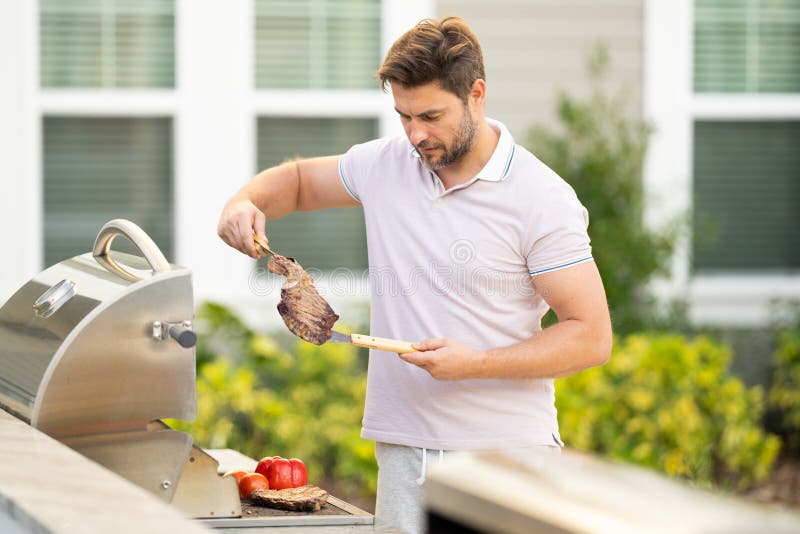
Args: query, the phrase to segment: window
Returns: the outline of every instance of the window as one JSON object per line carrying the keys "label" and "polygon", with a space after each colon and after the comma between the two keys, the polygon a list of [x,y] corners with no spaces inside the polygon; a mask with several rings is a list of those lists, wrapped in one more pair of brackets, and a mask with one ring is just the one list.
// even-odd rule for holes
{"label": "window", "polygon": [[743,121],[697,121],[695,125],[694,166],[694,226],[697,237],[694,242],[694,262],[696,270],[736,269],[740,270],[773,269],[787,270],[800,268],[800,146],[800,121],[751,122]]}
{"label": "window", "polygon": [[112,88],[116,87],[135,88],[167,88],[175,86],[174,61],[174,0],[40,0],[40,74],[42,88]]}
{"label": "window", "polygon": [[[255,0],[255,81],[258,119],[257,124],[257,167],[262,170],[291,158],[341,154],[353,145],[379,137],[379,117],[386,104],[379,100],[382,91],[373,75],[380,62],[382,1],[376,0]],[[363,210],[355,208],[296,214],[267,223],[269,239],[277,250],[298,258],[306,267],[327,270],[343,267],[359,270],[367,268],[367,255]],[[320,113],[308,110],[310,98]]]}
{"label": "window", "polygon": [[[114,218],[125,218],[137,223],[150,235],[168,258],[172,257],[173,241],[172,200],[172,121],[168,118],[93,118],[48,116],[43,119],[44,226],[45,230],[44,259],[48,266],[70,257],[90,251],[95,237],[103,224]],[[115,249],[125,250],[116,244]]]}
{"label": "window", "polygon": [[[367,265],[366,241],[363,214],[361,208],[347,208],[295,214],[267,223],[267,230],[271,245],[278,251],[296,257],[306,267],[327,270],[338,268],[365,269]],[[289,118],[265,117],[258,120],[258,167],[263,169],[280,163],[290,158],[332,155],[342,153],[351,146],[377,137],[377,121],[373,119],[331,118]]]}
{"label": "window", "polygon": [[[386,0],[247,0],[215,3],[186,0],[39,0],[0,3],[0,16],[4,30],[20,25],[20,32],[6,32],[11,40],[21,36],[20,48],[36,54],[22,54],[10,64],[9,95],[25,95],[6,120],[12,138],[10,168],[25,171],[11,186],[11,195],[27,218],[11,243],[25,252],[15,271],[0,279],[0,291],[17,286],[13,279],[90,250],[100,225],[113,218],[126,217],[143,227],[171,261],[194,269],[196,298],[245,303],[254,296],[246,282],[254,269],[251,260],[233,251],[220,254],[221,243],[214,230],[224,203],[256,171],[292,157],[341,153],[355,143],[402,132],[387,95],[372,76],[381,60],[381,46],[431,11],[429,3]],[[367,262],[363,210],[356,208],[303,214],[269,225],[276,248],[295,255],[311,268],[365,267]],[[125,239],[113,245],[124,251]]]}
{"label": "window", "polygon": [[[102,225],[111,219],[126,218],[141,226],[171,259],[173,249],[173,128],[170,116],[125,117],[125,100],[115,100],[120,112],[114,116],[99,116],[91,103],[112,100],[121,94],[109,91],[98,94],[97,89],[172,88],[175,84],[175,23],[174,0],[41,0],[39,4],[40,82],[43,96],[59,93],[53,89],[74,89],[60,103],[66,114],[59,109],[42,110],[42,146],[44,262],[49,265],[91,250],[94,238]],[[123,239],[115,248],[127,250]],[[87,102],[91,104],[74,106],[74,102]]]}
{"label": "window", "polygon": [[697,93],[715,92],[782,93],[800,92],[800,61],[797,54],[800,49],[800,0],[695,0],[694,88]]}
{"label": "window", "polygon": [[377,85],[372,75],[380,63],[380,22],[381,0],[255,0],[256,87],[260,89],[372,89]]}
{"label": "window", "polygon": [[800,216],[797,208],[800,204],[800,122],[788,107],[781,105],[783,113],[777,114],[769,107],[776,97],[795,106],[800,95],[800,0],[695,0],[694,55],[693,229],[692,266],[695,273],[763,273],[800,270]]}

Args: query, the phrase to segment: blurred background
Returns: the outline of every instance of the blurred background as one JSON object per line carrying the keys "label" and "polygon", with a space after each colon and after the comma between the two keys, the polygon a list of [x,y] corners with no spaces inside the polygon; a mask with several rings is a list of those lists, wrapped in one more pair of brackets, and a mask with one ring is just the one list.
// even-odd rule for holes
{"label": "blurred background", "polygon": [[[800,0],[250,0],[0,0],[0,231],[4,259],[0,275],[0,301],[45,267],[89,250],[101,225],[112,218],[130,218],[152,236],[170,261],[193,269],[199,333],[198,421],[183,425],[203,447],[232,447],[254,457],[276,454],[306,457],[312,475],[336,485],[334,493],[370,509],[376,476],[371,443],[358,437],[367,355],[348,347],[314,347],[287,337],[275,309],[280,287],[259,265],[224,245],[216,236],[217,220],[225,200],[259,170],[293,157],[335,154],[376,136],[403,135],[390,98],[372,77],[390,43],[421,18],[458,14],[469,22],[482,42],[487,71],[488,115],[506,123],[514,137],[571,182],[590,212],[594,254],[604,279],[618,339],[610,364],[558,382],[560,420],[567,445],[634,462],[703,486],[800,507],[800,332],[798,328],[800,283]],[[291,216],[267,226],[272,246],[314,269],[322,292],[351,328],[368,329],[368,275],[363,216],[359,208]]]}

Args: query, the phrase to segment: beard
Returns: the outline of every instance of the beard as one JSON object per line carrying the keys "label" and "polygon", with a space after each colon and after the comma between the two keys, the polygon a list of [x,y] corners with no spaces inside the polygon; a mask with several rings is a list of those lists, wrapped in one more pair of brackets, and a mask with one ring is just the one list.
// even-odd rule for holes
{"label": "beard", "polygon": [[[454,139],[450,147],[440,142],[423,142],[415,147],[424,165],[433,171],[438,171],[461,160],[470,150],[473,144],[477,131],[477,124],[471,120],[469,111],[465,106],[464,117]],[[435,148],[443,150],[443,154],[437,159],[423,153],[421,149]]]}

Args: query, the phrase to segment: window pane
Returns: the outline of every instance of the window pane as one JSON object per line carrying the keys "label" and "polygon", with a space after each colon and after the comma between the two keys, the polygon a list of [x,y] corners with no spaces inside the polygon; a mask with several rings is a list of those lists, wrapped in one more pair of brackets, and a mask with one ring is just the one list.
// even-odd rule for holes
{"label": "window pane", "polygon": [[694,126],[694,270],[797,270],[800,266],[800,139],[800,121],[770,122],[725,122],[699,121]]}
{"label": "window pane", "polygon": [[40,0],[40,66],[42,87],[114,87],[165,88],[174,87],[174,0]]}
{"label": "window pane", "polygon": [[[267,222],[267,230],[271,245],[275,250],[294,257],[306,268],[330,270],[340,267],[364,270],[367,266],[366,242],[363,212],[359,207],[292,214],[280,220]],[[331,155],[343,153],[354,144],[373,139],[377,136],[377,121],[373,119],[319,118],[277,118],[271,117],[258,119],[258,167],[262,169],[273,166],[293,157],[305,157]]]}
{"label": "window pane", "polygon": [[696,92],[728,92],[781,93],[800,92],[800,0],[695,0],[694,87]]}
{"label": "window pane", "polygon": [[[44,228],[44,263],[48,266],[75,255],[91,251],[96,235],[103,224],[115,218],[129,219],[143,228],[170,260],[173,251],[172,120],[167,118],[111,118],[45,117],[43,121]],[[114,241],[114,249],[125,251],[124,240]]]}
{"label": "window pane", "polygon": [[256,50],[256,88],[334,89],[369,89],[378,87],[373,75],[380,63],[380,0],[256,0],[255,42]]}

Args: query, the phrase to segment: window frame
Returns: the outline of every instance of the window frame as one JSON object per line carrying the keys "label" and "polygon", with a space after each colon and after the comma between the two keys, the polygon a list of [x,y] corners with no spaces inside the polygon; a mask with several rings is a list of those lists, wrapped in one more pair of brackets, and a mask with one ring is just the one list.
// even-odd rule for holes
{"label": "window frame", "polygon": [[[759,121],[800,119],[800,93],[695,93],[693,81],[694,0],[675,0],[671,2],[644,0],[645,51],[644,116],[654,124],[655,130],[646,159],[643,180],[647,200],[646,223],[655,226],[677,218],[685,220],[690,216],[693,203],[693,125],[696,120],[746,120]],[[661,297],[687,298],[692,322],[698,325],[727,326],[756,326],[769,324],[774,299],[800,299],[800,274],[780,274],[763,271],[733,271],[715,274],[693,274],[691,264],[692,229],[691,225],[677,243],[670,279],[655,283],[654,288]]]}

